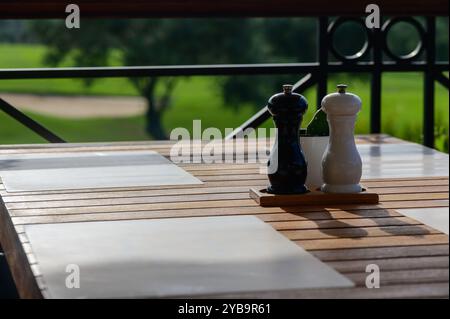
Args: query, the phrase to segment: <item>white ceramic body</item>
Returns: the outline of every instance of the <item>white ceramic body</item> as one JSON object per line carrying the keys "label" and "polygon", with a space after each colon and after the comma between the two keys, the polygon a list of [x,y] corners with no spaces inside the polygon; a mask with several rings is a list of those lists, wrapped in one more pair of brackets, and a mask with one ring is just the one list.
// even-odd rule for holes
{"label": "white ceramic body", "polygon": [[310,191],[320,188],[323,183],[322,172],[322,160],[329,141],[329,136],[300,136],[300,142],[305,156],[308,164],[307,173],[307,178],[305,184]]}
{"label": "white ceramic body", "polygon": [[322,106],[327,115],[327,119],[330,130],[330,137],[328,146],[323,158],[322,165],[323,179],[324,183],[321,188],[323,192],[334,193],[354,193],[361,192],[362,188],[360,184],[362,173],[362,161],[359,153],[356,147],[354,136],[354,130],[357,114],[361,108],[361,100],[354,94],[342,92],[327,95],[322,101]]}

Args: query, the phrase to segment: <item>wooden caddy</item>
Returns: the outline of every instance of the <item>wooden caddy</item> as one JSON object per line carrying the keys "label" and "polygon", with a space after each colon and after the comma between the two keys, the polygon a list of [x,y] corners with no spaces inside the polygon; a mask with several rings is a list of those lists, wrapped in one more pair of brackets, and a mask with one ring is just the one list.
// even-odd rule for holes
{"label": "wooden caddy", "polygon": [[267,193],[266,189],[259,190],[254,188],[250,188],[250,197],[254,199],[260,206],[265,207],[284,206],[307,205],[313,205],[318,206],[338,204],[379,204],[379,195],[367,189],[360,193],[350,193],[346,194],[326,193],[318,190],[309,192],[304,194],[300,194],[278,195]]}

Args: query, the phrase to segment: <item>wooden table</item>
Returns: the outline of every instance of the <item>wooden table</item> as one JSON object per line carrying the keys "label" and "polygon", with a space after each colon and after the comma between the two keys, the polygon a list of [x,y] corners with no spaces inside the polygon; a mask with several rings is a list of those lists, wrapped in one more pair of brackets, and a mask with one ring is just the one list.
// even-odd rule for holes
{"label": "wooden table", "polygon": [[[175,186],[12,193],[6,191],[4,185],[0,183],[0,193],[2,200],[0,209],[0,241],[10,266],[21,297],[26,298],[43,298],[46,287],[42,280],[41,270],[33,255],[32,249],[23,235],[25,225],[44,223],[57,223],[230,215],[255,215],[335,269],[349,278],[357,285],[353,288],[273,291],[224,295],[219,297],[244,297],[293,298],[326,297],[336,298],[449,297],[448,274],[449,255],[448,235],[401,214],[398,209],[422,209],[428,211],[447,209],[449,204],[448,156],[415,144],[409,143],[384,135],[358,136],[358,145],[364,145],[362,154],[365,165],[365,177],[364,184],[380,194],[381,205],[348,205],[336,207],[259,207],[249,196],[249,187],[264,187],[267,183],[266,176],[259,174],[259,164],[179,164],[186,170],[203,181],[204,185],[186,186]],[[154,150],[167,157],[173,142],[155,142],[0,146],[0,155],[80,151]],[[369,289],[365,287],[366,265],[375,262],[381,269],[381,288]]]}

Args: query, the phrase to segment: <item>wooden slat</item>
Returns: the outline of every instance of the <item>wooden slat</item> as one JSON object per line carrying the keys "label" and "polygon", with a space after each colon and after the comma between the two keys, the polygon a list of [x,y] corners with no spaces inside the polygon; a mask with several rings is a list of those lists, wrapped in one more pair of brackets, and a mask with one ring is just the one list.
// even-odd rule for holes
{"label": "wooden slat", "polygon": [[[122,188],[88,189],[51,191],[39,192],[6,192],[4,185],[0,181],[0,195],[6,198],[12,196],[24,196],[46,194],[44,195],[63,194],[80,194],[104,192],[126,192],[150,190],[183,189],[192,189],[192,186],[181,185],[171,186],[138,187]],[[448,186],[449,184],[448,177],[436,177],[432,178],[417,178],[381,180],[364,180],[363,183],[366,187],[375,188],[421,187],[428,186]],[[260,180],[247,180],[241,179],[234,181],[227,181],[226,186],[252,186],[259,185],[264,188],[267,185],[268,181],[263,175]],[[204,188],[224,186],[224,182],[220,181],[215,182],[207,181],[202,185],[195,185],[195,188]],[[217,166],[216,170],[221,170],[220,166]],[[192,171],[192,175],[196,175],[196,171]]]}
{"label": "wooden slat", "polygon": [[134,219],[132,220],[142,219],[188,217],[217,216],[250,215],[255,215],[265,221],[275,221],[318,220],[329,220],[334,218],[351,219],[364,217],[369,218],[375,218],[393,216],[402,216],[393,210],[379,210],[375,209],[367,210],[356,210],[352,211],[332,210],[313,211],[301,213],[286,213],[277,207],[272,210],[262,210],[257,207],[240,207],[238,211],[234,206],[230,208],[218,208],[213,211],[207,208],[178,210],[172,212],[164,211],[143,211],[131,212],[109,213],[94,213],[80,214],[58,215],[45,215],[21,217],[12,217],[15,225],[19,225],[41,223],[57,223],[70,222],[93,221],[108,221]]}
{"label": "wooden slat", "polygon": [[[51,195],[44,195],[45,197],[39,201],[32,197],[33,201],[19,201],[20,197],[12,198],[6,197],[5,200],[9,209],[43,208],[58,207],[91,206],[89,205],[124,205],[130,202],[140,204],[186,201],[186,195],[190,195],[188,201],[207,200],[205,201],[225,199],[243,199],[248,198],[246,187],[234,188],[230,187],[220,188],[212,188],[204,189],[194,187],[185,191],[181,190],[164,192],[164,190],[155,191],[151,196],[137,196],[136,193],[145,195],[145,191],[135,191],[134,196],[127,196],[131,193],[104,193],[97,195],[94,193],[86,193],[90,199],[72,199],[74,196],[69,196],[70,201],[65,200],[57,200],[57,195],[53,201]],[[410,189],[406,192],[397,191],[397,194],[393,189],[389,189],[386,195],[383,189],[379,190],[381,200],[384,202],[390,201],[429,200],[437,199],[438,200],[448,200],[448,192],[441,192],[447,188],[438,188],[434,187],[427,192],[420,192],[420,188],[414,189]],[[128,197],[119,197],[120,195]],[[178,195],[170,195],[172,194],[180,194]]]}
{"label": "wooden slat", "polygon": [[421,225],[421,223],[408,217],[382,217],[369,219],[364,217],[360,218],[342,219],[331,218],[327,220],[318,220],[312,221],[308,220],[296,221],[285,221],[269,222],[276,229],[282,231],[300,230],[313,229],[328,229],[343,228],[356,227],[360,230],[360,227],[383,226],[402,226]]}
{"label": "wooden slat", "polygon": [[[407,281],[409,284],[428,283],[446,283],[449,279],[449,275],[448,268],[440,269],[442,268],[434,269],[416,269],[410,270],[404,269],[397,271],[381,271],[380,276],[380,286],[403,284]],[[357,286],[361,287],[365,287],[365,281],[368,273],[362,272],[358,272],[356,273],[346,273],[345,276],[352,280]]]}
{"label": "wooden slat", "polygon": [[41,299],[42,294],[35,280],[27,259],[26,253],[14,228],[13,224],[0,198],[0,241],[4,250],[15,284],[22,298],[34,298]]}
{"label": "wooden slat", "polygon": [[[180,214],[191,209],[200,209],[204,208],[209,210],[211,215],[221,214],[221,209],[233,208],[234,214],[242,214],[242,208],[256,207],[259,212],[266,212],[259,207],[250,199],[248,200],[208,201],[202,202],[191,202],[188,206],[186,202],[174,203],[165,203],[151,204],[129,205],[100,206],[57,208],[45,209],[9,210],[10,215],[15,217],[22,216],[36,216],[59,215],[106,213],[114,214],[117,213],[127,213],[159,211],[162,212],[161,217],[180,217]],[[409,201],[387,202],[382,205],[385,209],[416,208],[439,207],[447,207],[449,203],[445,201],[432,200],[426,201],[423,200],[419,201]],[[288,207],[284,207],[278,210],[281,212],[294,212],[305,213],[309,212],[322,211],[323,207],[297,207],[293,209]],[[380,206],[348,205],[339,205],[338,209],[352,210],[365,209],[378,209]]]}
{"label": "wooden slat", "polygon": [[[73,207],[64,207],[48,209],[43,208],[35,209],[9,210],[11,216],[34,216],[57,215],[80,214],[105,213],[133,212],[142,211],[165,211],[165,217],[175,217],[179,210],[205,208],[211,210],[213,214],[223,208],[233,208],[238,213],[242,207],[256,207],[255,201],[249,199],[243,199],[239,200],[214,200],[198,202],[152,203],[154,204],[124,205],[112,205]],[[383,207],[387,209],[438,207],[444,207],[448,206],[448,201],[427,200],[413,201],[407,201],[387,202],[383,203]],[[297,207],[291,211],[288,206],[281,208],[286,212],[290,212],[294,211],[303,212],[311,212],[323,209],[320,207]],[[338,209],[376,209],[378,206],[350,205],[338,205]]]}
{"label": "wooden slat", "polygon": [[[230,186],[218,187],[214,186],[206,187],[198,187],[174,189],[170,188],[162,190],[162,189],[147,190],[113,191],[108,192],[96,191],[88,193],[71,193],[28,195],[2,196],[5,203],[23,203],[28,202],[77,200],[90,199],[121,198],[147,197],[178,195],[211,194],[230,193],[246,193],[250,185],[244,186]],[[401,190],[397,187],[371,188],[372,191],[379,194],[397,194],[400,192],[403,194],[424,193],[448,192],[448,186],[412,186],[410,187],[403,187]],[[259,185],[262,187],[265,185]]]}
{"label": "wooden slat", "polygon": [[[368,289],[364,287],[351,288],[323,289],[293,290],[285,291],[255,292],[248,293],[216,295],[212,297],[219,298],[229,299],[238,298],[260,298],[273,299],[277,298],[288,299],[313,298],[329,298],[352,299],[373,298],[377,299],[382,298],[448,298],[449,283],[428,283],[426,284],[400,285],[394,285],[384,286],[378,289]],[[211,296],[198,296],[198,298],[203,298],[207,297],[211,298]]]}
{"label": "wooden slat", "polygon": [[435,257],[424,257],[380,259],[372,259],[358,260],[342,261],[328,262],[328,264],[341,273],[364,273],[368,264],[376,264],[384,274],[384,271],[397,270],[395,271],[401,270],[424,269],[448,269],[449,265],[449,256],[437,256]]}
{"label": "wooden slat", "polygon": [[325,250],[314,251],[313,254],[320,259],[327,262],[340,261],[350,261],[368,259],[374,259],[379,260],[396,258],[419,257],[449,256],[449,245],[416,245],[414,246],[403,246],[364,248],[356,248]]}
{"label": "wooden slat", "polygon": [[351,248],[381,247],[400,246],[426,245],[441,244],[448,244],[448,236],[444,234],[431,234],[429,235],[400,235],[376,237],[341,238],[336,238],[313,240],[301,240],[295,241],[301,246],[308,250],[334,249]]}
{"label": "wooden slat", "polygon": [[[87,206],[117,205],[138,204],[166,203],[202,201],[235,200],[249,199],[248,191],[246,192],[236,192],[210,193],[206,192],[202,194],[197,193],[186,195],[187,194],[178,195],[156,196],[127,197],[123,198],[88,199],[76,200],[75,199],[68,201],[66,200],[22,202],[17,202],[7,203],[7,207],[12,210],[25,209],[51,208]],[[390,201],[421,200],[435,200],[448,199],[448,193],[434,192],[436,193],[391,194],[387,195],[380,195],[380,199],[385,202]],[[351,204],[335,203],[336,204],[325,203],[324,206],[330,206],[349,205]],[[320,203],[316,201],[316,206]],[[187,208],[191,205],[186,204]],[[294,205],[285,205],[289,207]]]}
{"label": "wooden slat", "polygon": [[281,231],[281,233],[290,239],[299,241],[321,239],[342,239],[353,238],[356,240],[377,237],[403,236],[410,235],[420,238],[426,235],[436,234],[440,234],[441,232],[422,225],[416,226],[403,225],[401,226],[369,227],[352,227],[332,228],[328,229],[324,228],[316,229],[307,229],[297,230]]}

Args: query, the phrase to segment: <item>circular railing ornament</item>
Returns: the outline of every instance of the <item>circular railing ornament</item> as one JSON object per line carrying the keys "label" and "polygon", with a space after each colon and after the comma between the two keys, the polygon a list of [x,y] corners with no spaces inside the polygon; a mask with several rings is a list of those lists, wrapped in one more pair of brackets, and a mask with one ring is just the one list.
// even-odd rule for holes
{"label": "circular railing ornament", "polygon": [[[383,48],[385,53],[393,60],[397,62],[409,62],[413,60],[419,56],[422,52],[425,46],[423,45],[426,32],[423,27],[416,19],[409,17],[397,17],[387,20],[382,27],[383,38]],[[402,55],[398,55],[393,52],[389,47],[388,42],[388,36],[389,32],[394,25],[401,22],[404,22],[410,24],[415,28],[419,35],[419,41],[417,45],[410,53]]]}
{"label": "circular railing ornament", "polygon": [[[337,59],[343,62],[354,62],[358,61],[362,59],[367,55],[372,44],[371,35],[371,31],[366,26],[363,20],[358,18],[348,18],[340,17],[335,20],[329,24],[328,31],[328,41],[330,44],[330,50]],[[346,55],[339,52],[334,45],[333,39],[336,31],[341,25],[348,22],[353,22],[359,24],[363,29],[366,35],[366,40],[360,50],[355,53],[351,55]]]}

